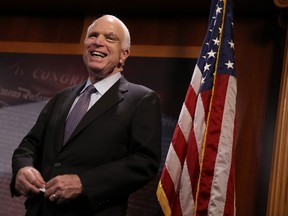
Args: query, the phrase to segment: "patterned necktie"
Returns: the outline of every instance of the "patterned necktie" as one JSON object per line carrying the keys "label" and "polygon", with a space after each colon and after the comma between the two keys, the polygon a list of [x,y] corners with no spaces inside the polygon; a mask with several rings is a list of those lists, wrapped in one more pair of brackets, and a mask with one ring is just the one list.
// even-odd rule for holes
{"label": "patterned necktie", "polygon": [[65,131],[64,140],[64,144],[66,143],[68,139],[71,135],[80,121],[87,111],[90,102],[91,94],[96,92],[97,91],[93,84],[89,85],[91,86],[88,86],[79,98],[79,99],[71,111],[67,119],[66,120]]}

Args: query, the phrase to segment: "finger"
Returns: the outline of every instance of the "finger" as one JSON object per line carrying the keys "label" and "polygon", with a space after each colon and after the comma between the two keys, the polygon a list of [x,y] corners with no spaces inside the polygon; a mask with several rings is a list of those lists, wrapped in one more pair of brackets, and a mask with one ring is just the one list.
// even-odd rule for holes
{"label": "finger", "polygon": [[16,180],[15,185],[15,189],[20,193],[24,195],[27,195],[29,191],[29,190],[33,190],[33,185],[24,177],[26,176],[19,176]]}
{"label": "finger", "polygon": [[50,197],[52,194],[57,193],[60,189],[61,191],[60,185],[59,187],[59,182],[58,178],[60,177],[56,177],[51,179],[46,183],[46,197]]}
{"label": "finger", "polygon": [[49,198],[50,201],[53,202],[57,202],[55,203],[60,204],[64,203],[65,199],[58,194],[56,193],[54,194],[52,194]]}
{"label": "finger", "polygon": [[57,200],[57,198],[56,194],[53,194],[49,196],[49,200],[53,202]]}
{"label": "finger", "polygon": [[27,197],[30,197],[34,195],[39,193],[39,192],[38,188],[33,185],[29,183],[23,183],[21,184],[17,184],[15,187],[16,190],[21,194]]}
{"label": "finger", "polygon": [[45,197],[48,198],[49,198],[55,194],[57,194],[58,191],[60,191],[56,188],[58,187],[52,186],[48,187],[50,188],[46,187]]}
{"label": "finger", "polygon": [[16,182],[15,187],[15,189],[21,194],[25,196],[27,192],[26,191],[25,187],[21,184],[17,184]]}
{"label": "finger", "polygon": [[39,189],[40,188],[45,188],[46,183],[45,182],[43,178],[40,173],[41,172],[39,172],[35,169],[31,169],[31,173],[32,175],[30,177],[30,182],[34,185]]}
{"label": "finger", "polygon": [[40,193],[39,188],[40,187],[35,184],[35,181],[26,179],[27,180],[23,182],[23,186],[26,188],[27,192],[27,193],[34,194],[32,193],[36,194]]}
{"label": "finger", "polygon": [[34,177],[33,178],[34,174],[30,171],[35,168],[29,167],[22,167],[18,172],[16,176],[15,183],[15,189],[21,194],[27,197],[29,197],[35,194],[39,193],[39,192],[38,188],[34,185],[33,181]]}
{"label": "finger", "polygon": [[45,185],[46,183],[39,171],[35,169],[31,170],[34,175],[36,183],[39,184],[37,186]]}
{"label": "finger", "polygon": [[46,189],[48,189],[52,187],[56,184],[55,177],[46,182]]}
{"label": "finger", "polygon": [[21,169],[20,169],[16,177],[16,183],[24,185],[27,189],[30,188],[30,190],[35,191],[33,192],[38,192],[38,189],[41,187],[45,186],[45,183],[41,175],[35,168],[31,167],[25,167]]}
{"label": "finger", "polygon": [[26,192],[25,190],[26,195],[29,195],[30,196],[34,194],[39,194],[40,192],[38,187],[33,184],[32,184],[28,182],[28,183],[24,185]]}

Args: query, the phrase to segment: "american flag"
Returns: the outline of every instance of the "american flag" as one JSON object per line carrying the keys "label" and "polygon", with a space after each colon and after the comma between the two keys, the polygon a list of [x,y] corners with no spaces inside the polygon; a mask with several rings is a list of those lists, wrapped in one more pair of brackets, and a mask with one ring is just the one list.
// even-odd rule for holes
{"label": "american flag", "polygon": [[194,70],[170,145],[157,190],[157,196],[162,209],[165,215],[182,216],[201,216],[207,215],[218,216],[225,215],[229,216],[236,215],[235,201],[234,176],[234,151],[236,128],[236,105],[237,85],[235,65],[233,34],[233,6],[231,0],[212,0],[211,7],[208,30],[198,59],[196,64]]}

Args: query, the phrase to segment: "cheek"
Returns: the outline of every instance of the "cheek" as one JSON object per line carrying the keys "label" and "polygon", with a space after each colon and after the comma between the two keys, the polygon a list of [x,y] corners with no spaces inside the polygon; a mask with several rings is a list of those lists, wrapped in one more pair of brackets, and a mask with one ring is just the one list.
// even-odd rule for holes
{"label": "cheek", "polygon": [[86,39],[83,44],[83,46],[84,52],[91,47],[92,43],[93,44],[91,40],[87,39]]}
{"label": "cheek", "polygon": [[85,48],[86,47],[88,46],[88,41],[89,40],[85,39],[83,44]]}

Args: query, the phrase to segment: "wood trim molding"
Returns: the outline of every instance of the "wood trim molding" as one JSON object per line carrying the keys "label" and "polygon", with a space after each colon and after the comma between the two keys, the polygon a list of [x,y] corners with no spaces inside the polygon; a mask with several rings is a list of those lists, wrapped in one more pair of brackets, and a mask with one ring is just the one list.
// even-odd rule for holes
{"label": "wood trim molding", "polygon": [[165,57],[186,58],[198,58],[199,52],[200,54],[201,47],[183,46],[164,46],[144,45],[132,45],[131,50],[131,56],[153,57]]}
{"label": "wood trim molding", "polygon": [[[24,53],[47,54],[78,54],[82,55],[83,48],[82,44],[70,43],[47,43],[25,42],[6,42],[0,41],[0,52],[15,53]],[[167,46],[145,45],[132,45],[131,50],[131,56],[154,57],[162,57],[185,58],[198,58],[200,51],[201,47],[183,46]]]}
{"label": "wood trim molding", "polygon": [[28,42],[8,42],[0,41],[0,52],[15,53],[20,53],[51,54],[78,54],[82,53],[82,47],[80,44],[72,43],[48,43]]}
{"label": "wood trim molding", "polygon": [[288,7],[288,0],[274,0],[274,4],[279,7],[281,8],[285,8]]}
{"label": "wood trim molding", "polygon": [[283,65],[282,76],[278,109],[275,134],[273,156],[271,169],[270,180],[270,184],[268,200],[267,211],[267,216],[288,216],[288,36],[286,36],[286,43],[284,61]]}

